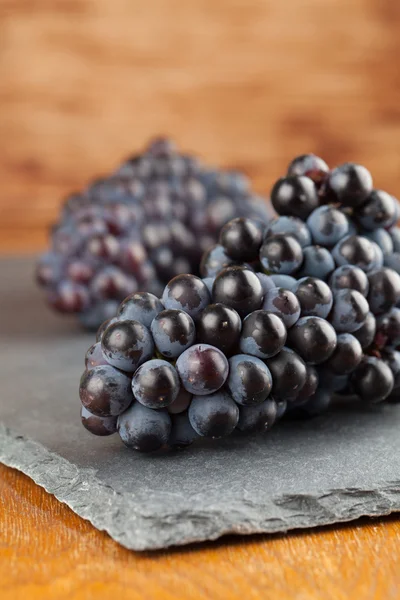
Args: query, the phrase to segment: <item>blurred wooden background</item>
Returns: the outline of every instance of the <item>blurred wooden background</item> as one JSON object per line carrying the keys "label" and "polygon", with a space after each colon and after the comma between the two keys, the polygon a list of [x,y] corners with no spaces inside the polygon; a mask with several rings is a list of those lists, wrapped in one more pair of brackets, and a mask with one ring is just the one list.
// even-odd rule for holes
{"label": "blurred wooden background", "polygon": [[160,131],[173,135],[184,149],[194,151],[212,163],[241,167],[254,178],[256,188],[265,194],[293,155],[306,151],[320,153],[331,164],[354,158],[372,169],[378,186],[400,195],[400,70],[398,64],[400,49],[400,3],[395,0],[112,0],[0,0],[0,247],[11,251],[42,247],[46,244],[45,227],[54,220],[63,194],[81,186],[93,175],[109,169]]}

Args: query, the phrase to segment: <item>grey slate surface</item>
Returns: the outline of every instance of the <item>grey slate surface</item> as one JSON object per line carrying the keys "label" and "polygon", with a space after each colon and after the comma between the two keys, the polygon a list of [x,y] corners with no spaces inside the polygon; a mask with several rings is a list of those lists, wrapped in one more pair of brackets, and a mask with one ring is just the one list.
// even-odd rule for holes
{"label": "grey slate surface", "polygon": [[93,335],[82,333],[74,319],[59,319],[46,309],[32,281],[33,262],[27,258],[0,261],[0,381],[0,461],[22,471],[84,518],[128,548],[146,550],[217,538],[228,533],[279,532],[352,520],[364,515],[384,515],[400,509],[400,406],[390,406],[361,411],[350,407],[312,421],[279,425],[267,435],[250,438],[237,436],[217,443],[203,441],[181,453],[148,456],[135,453],[125,448],[116,436],[97,438],[86,432],[80,424],[77,388],[85,351],[93,340]]}

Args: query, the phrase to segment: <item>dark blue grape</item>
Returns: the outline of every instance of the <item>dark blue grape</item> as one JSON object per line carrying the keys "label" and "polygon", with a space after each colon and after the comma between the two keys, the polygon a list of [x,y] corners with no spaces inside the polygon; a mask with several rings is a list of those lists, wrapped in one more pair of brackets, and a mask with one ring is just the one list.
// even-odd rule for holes
{"label": "dark blue grape", "polygon": [[175,277],[167,284],[162,297],[162,302],[166,309],[177,309],[182,310],[189,314],[195,321],[204,309],[211,301],[210,294],[207,287],[201,279],[193,275],[187,274],[183,274]]}
{"label": "dark blue grape", "polygon": [[348,289],[343,289],[335,292],[333,306],[330,316],[330,321],[337,332],[342,333],[353,333],[362,326],[365,321],[369,311],[369,305],[366,299],[359,291]]}
{"label": "dark blue grape", "polygon": [[167,409],[170,414],[179,414],[186,411],[188,408],[192,399],[192,394],[187,391],[183,386],[181,386],[178,393],[177,397],[173,401],[172,403],[168,405]]}
{"label": "dark blue grape", "polygon": [[239,342],[242,325],[240,317],[234,309],[222,304],[210,304],[202,313],[197,323],[197,342],[208,344],[219,349],[227,356],[231,355],[236,349]]}
{"label": "dark blue grape", "polygon": [[229,373],[229,368],[228,361],[224,354],[218,349],[212,346],[205,344],[195,344],[180,355],[176,363],[176,368],[180,377],[182,384],[186,390],[195,395],[208,395],[215,392],[224,385]]}
{"label": "dark blue grape", "polygon": [[374,242],[379,246],[382,251],[384,257],[389,256],[393,253],[394,247],[392,239],[388,231],[382,228],[378,228],[363,235],[369,239]]}
{"label": "dark blue grape", "polygon": [[337,342],[337,338],[336,333],[332,325],[322,318],[313,316],[308,316],[300,318],[294,326],[288,331],[288,345],[296,351],[306,363],[313,365],[319,364],[328,360],[335,350]]}
{"label": "dark blue grape", "polygon": [[376,270],[368,274],[369,284],[368,302],[371,310],[374,314],[379,314],[388,311],[391,307],[396,305],[400,298],[400,275],[391,269],[384,267],[384,268]]}
{"label": "dark blue grape", "polygon": [[151,358],[154,350],[154,346],[152,338],[147,328],[137,321],[124,320],[126,321],[118,321],[108,326],[104,333],[101,341],[103,353],[109,363],[113,366],[128,372],[133,372],[143,363]]}
{"label": "dark blue grape", "polygon": [[[400,352],[398,351],[387,349],[382,354],[382,359],[389,367],[392,372],[394,384],[393,385],[393,389],[390,396],[398,396],[400,387]],[[390,399],[393,400],[393,398]]]}
{"label": "dark blue grape", "polygon": [[229,394],[238,404],[245,406],[259,404],[267,399],[272,389],[272,379],[270,371],[263,361],[258,358],[244,354],[238,354],[229,359],[229,376],[226,382],[226,386]]}
{"label": "dark blue grape", "polygon": [[396,307],[392,307],[389,311],[379,316],[376,321],[376,328],[375,343],[378,348],[392,347],[396,347],[400,345],[400,309]]}
{"label": "dark blue grape", "polygon": [[276,418],[276,422],[280,420],[285,414],[287,409],[288,404],[286,400],[278,399],[275,400],[275,401],[277,409]]}
{"label": "dark blue grape", "polygon": [[132,380],[132,389],[134,396],[140,403],[149,408],[157,409],[168,406],[176,400],[180,390],[180,384],[178,375],[176,370],[169,362],[158,359],[154,359],[146,362],[137,369]]}
{"label": "dark blue grape", "polygon": [[268,399],[260,404],[251,406],[239,406],[239,420],[237,426],[238,429],[243,432],[253,432],[251,433],[265,432],[271,429],[277,419],[277,405],[274,399]]}
{"label": "dark blue grape", "polygon": [[303,248],[307,246],[311,245],[312,241],[310,232],[306,224],[299,218],[288,216],[281,216],[269,223],[265,232],[265,239],[273,236],[279,234],[289,235],[295,238]]}
{"label": "dark blue grape", "polygon": [[265,359],[276,355],[281,350],[285,343],[287,335],[286,328],[282,320],[274,313],[262,310],[258,310],[253,312],[244,319],[240,341],[240,348],[241,352]]}
{"label": "dark blue grape", "polygon": [[263,290],[260,281],[254,272],[245,267],[234,266],[223,269],[216,278],[214,283],[212,296],[214,303],[220,303],[236,310],[242,318],[248,314],[260,308],[263,300]]}
{"label": "dark blue grape", "polygon": [[370,347],[374,340],[376,331],[376,320],[374,315],[370,312],[369,312],[362,326],[351,334],[360,342],[363,351],[364,350]]}
{"label": "dark blue grape", "polygon": [[296,323],[300,316],[301,309],[299,301],[294,293],[284,288],[276,288],[269,291],[265,296],[263,306],[263,310],[267,311],[276,315],[281,319],[287,328],[291,327]]}
{"label": "dark blue grape", "polygon": [[87,350],[85,357],[85,367],[89,370],[97,366],[108,364],[108,363],[102,352],[101,345],[98,341]]}
{"label": "dark blue grape", "polygon": [[379,403],[386,399],[390,394],[394,385],[394,378],[390,367],[383,361],[375,357],[365,356],[351,377],[351,382],[357,395],[364,401],[371,403]]}
{"label": "dark blue grape", "polygon": [[373,230],[381,227],[385,228],[391,226],[395,221],[396,213],[396,200],[389,194],[381,190],[373,190],[366,200],[357,210],[357,219],[364,229],[369,230]]}
{"label": "dark blue grape", "polygon": [[100,365],[84,372],[81,378],[80,383],[79,393],[82,404],[94,415],[103,417],[116,416],[126,410],[133,400],[133,395],[131,389],[131,379],[110,365]]}
{"label": "dark blue grape", "polygon": [[320,415],[326,412],[330,406],[333,394],[330,389],[319,388],[316,392],[303,403],[300,405],[294,405],[293,407],[289,407],[288,417],[292,419],[297,419],[312,418]]}
{"label": "dark blue grape", "polygon": [[129,447],[142,452],[150,452],[155,451],[167,444],[171,433],[171,419],[166,409],[157,410],[153,410],[144,406],[138,402],[134,402],[131,407],[118,417],[118,432],[124,444]]}
{"label": "dark blue grape", "polygon": [[261,228],[255,222],[250,219],[241,217],[229,221],[222,229],[220,233],[219,241],[226,253],[231,259],[241,261],[252,261],[257,260],[259,252],[263,239],[263,233]]}
{"label": "dark blue grape", "polygon": [[292,290],[296,283],[296,279],[293,277],[289,275],[284,275],[272,274],[270,277],[271,279],[274,283],[277,288],[282,288],[286,290],[292,291]]}
{"label": "dark blue grape", "polygon": [[349,375],[337,375],[329,368],[324,364],[320,367],[318,367],[319,389],[329,390],[332,392],[342,392],[348,387],[349,381]]}
{"label": "dark blue grape", "polygon": [[326,179],[329,173],[329,167],[323,159],[311,153],[298,156],[289,164],[287,175],[306,176],[312,180],[315,185],[320,186]]}
{"label": "dark blue grape", "polygon": [[60,282],[57,286],[48,292],[48,302],[55,310],[61,313],[67,314],[83,312],[88,308],[90,301],[89,293],[87,287],[72,282],[68,280],[65,280]]}
{"label": "dark blue grape", "polygon": [[192,444],[199,436],[197,432],[193,428],[189,420],[188,413],[180,414],[175,415],[171,418],[172,424],[170,436],[168,442],[168,446],[173,449],[178,450],[182,449]]}
{"label": "dark blue grape", "polygon": [[103,322],[98,329],[96,335],[96,342],[100,342],[102,338],[105,331],[109,325],[111,325],[119,320],[117,317],[113,317]]}
{"label": "dark blue grape", "polygon": [[210,294],[211,296],[213,285],[214,285],[215,277],[206,277],[201,280],[205,283]]}
{"label": "dark blue grape", "polygon": [[297,277],[311,276],[322,280],[326,280],[335,268],[335,263],[331,253],[329,250],[321,246],[309,246],[303,249],[303,261],[301,269],[297,272]]}
{"label": "dark blue grape", "polygon": [[266,239],[260,249],[260,260],[263,267],[268,273],[275,274],[284,274],[289,275],[295,272],[301,267],[303,260],[303,251],[298,241],[293,236],[277,235]]}
{"label": "dark blue grape", "polygon": [[338,202],[344,206],[357,207],[364,202],[372,190],[373,185],[372,178],[368,170],[363,166],[352,163],[346,163],[332,170],[327,179],[326,184],[325,193],[328,200],[335,203]]}
{"label": "dark blue grape", "polygon": [[229,435],[234,430],[237,425],[239,417],[239,409],[233,400],[223,391],[220,391],[210,395],[206,395],[194,396],[189,409],[188,414],[190,422],[195,431],[201,436],[213,438],[218,438]]}
{"label": "dark blue grape", "polygon": [[329,286],[334,291],[341,289],[353,289],[358,291],[365,296],[368,294],[369,286],[368,277],[362,269],[353,265],[344,265],[337,268],[332,274],[329,280]]}
{"label": "dark blue grape", "polygon": [[294,400],[306,382],[307,376],[307,371],[306,366],[302,358],[295,352],[289,348],[284,347],[279,354],[274,357],[267,360],[266,363],[272,375],[273,383],[272,395],[275,399]]}
{"label": "dark blue grape", "polygon": [[321,280],[313,277],[304,277],[298,281],[292,292],[296,295],[296,296],[300,305],[302,316],[315,316],[323,318],[327,318],[333,305],[333,296],[331,290],[328,285]]}
{"label": "dark blue grape", "polygon": [[120,305],[117,314],[118,320],[131,320],[138,321],[147,328],[149,328],[153,320],[160,312],[164,310],[164,307],[160,300],[154,295],[147,292],[137,292],[127,297]]}
{"label": "dark blue grape", "polygon": [[306,380],[303,386],[299,392],[296,396],[293,402],[297,405],[303,404],[305,402],[315,393],[318,387],[319,383],[319,378],[317,369],[313,366],[308,364],[306,366]]}
{"label": "dark blue grape", "polygon": [[192,318],[184,311],[171,309],[160,312],[153,320],[151,324],[151,331],[156,348],[162,355],[168,358],[176,358],[185,350],[193,344],[196,338],[196,329]]}
{"label": "dark blue grape", "polygon": [[256,274],[261,284],[264,297],[266,295],[268,291],[277,287],[272,277],[260,272],[257,272]]}
{"label": "dark blue grape", "polygon": [[349,222],[347,217],[344,213],[332,206],[322,206],[314,210],[308,218],[307,223],[308,228],[311,233],[314,244],[330,248],[334,246],[344,237],[349,234]]}
{"label": "dark blue grape", "polygon": [[400,252],[400,227],[396,226],[395,226],[390,229],[388,233],[389,233],[392,240],[393,246],[393,251],[396,252]]}
{"label": "dark blue grape", "polygon": [[342,333],[337,336],[337,344],[335,350],[325,365],[337,375],[346,375],[355,370],[362,360],[363,354],[361,345],[357,338],[348,333]]}
{"label": "dark blue grape", "polygon": [[400,252],[395,252],[391,254],[384,257],[384,265],[389,268],[400,274]]}
{"label": "dark blue grape", "polygon": [[281,215],[293,216],[305,220],[309,215],[319,204],[318,196],[315,185],[312,180],[305,176],[290,176],[280,179],[276,182],[271,192],[271,202],[276,212]]}
{"label": "dark blue grape", "polygon": [[350,235],[339,241],[332,251],[332,255],[335,260],[337,266],[347,265],[348,264],[360,267],[362,270],[367,272],[374,268],[376,260],[376,251],[374,243],[365,237],[354,235]]}
{"label": "dark blue grape", "polygon": [[137,283],[135,279],[125,274],[119,267],[109,266],[98,271],[90,283],[90,292],[93,297],[101,301],[112,299],[121,300],[130,294],[136,292],[137,288]]}
{"label": "dark blue grape", "polygon": [[117,430],[117,416],[103,417],[97,416],[93,414],[83,406],[81,408],[81,421],[84,427],[91,433],[98,436],[108,436],[114,434]]}

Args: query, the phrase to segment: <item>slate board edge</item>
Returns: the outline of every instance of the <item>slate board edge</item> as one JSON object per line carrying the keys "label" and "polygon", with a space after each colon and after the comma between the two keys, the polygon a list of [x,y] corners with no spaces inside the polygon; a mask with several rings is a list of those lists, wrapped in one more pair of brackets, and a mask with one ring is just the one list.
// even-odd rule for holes
{"label": "slate board edge", "polygon": [[[310,516],[313,520],[313,527],[351,521],[364,516],[381,516],[400,511],[400,481],[389,482],[379,490],[363,489],[331,490],[318,496],[287,496],[273,499],[276,505],[290,508],[286,517],[266,519],[259,505],[259,519],[248,519],[248,508],[245,503],[234,511],[198,513],[189,510],[184,514],[154,515],[144,512],[140,514],[128,494],[119,493],[100,481],[91,470],[78,468],[62,457],[49,451],[42,445],[11,430],[0,423],[0,461],[7,466],[20,470],[48,492],[67,505],[79,516],[91,522],[97,529],[106,531],[112,538],[126,548],[138,551],[159,550],[168,547],[215,539],[227,534],[282,533],[294,529],[310,528]],[[132,518],[136,521],[134,530],[127,534],[123,524]],[[341,506],[340,513],[333,510],[336,504]],[[329,497],[330,501],[328,510],[324,500]],[[99,513],[99,505],[104,507],[103,514]],[[344,511],[343,502],[348,503]]]}

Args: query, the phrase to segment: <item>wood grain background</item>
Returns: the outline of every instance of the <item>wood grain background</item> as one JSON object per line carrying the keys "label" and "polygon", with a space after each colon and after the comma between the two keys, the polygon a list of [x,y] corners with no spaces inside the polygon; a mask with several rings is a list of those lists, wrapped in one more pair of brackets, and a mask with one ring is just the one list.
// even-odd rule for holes
{"label": "wood grain background", "polygon": [[307,150],[322,154],[331,164],[353,158],[372,169],[378,185],[400,195],[400,70],[398,64],[400,49],[400,3],[391,0],[99,0],[0,0],[0,248],[21,249],[45,246],[45,227],[55,219],[62,195],[81,186],[95,174],[108,170],[126,155],[139,148],[153,135],[162,132],[173,135],[184,149],[194,151],[213,163],[241,167],[253,177],[257,189],[265,194],[293,155]]}

